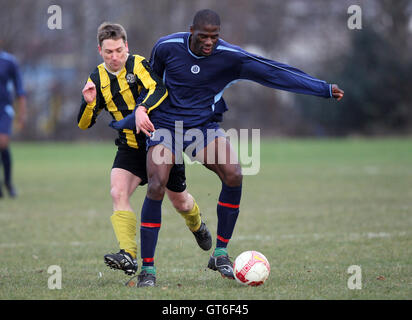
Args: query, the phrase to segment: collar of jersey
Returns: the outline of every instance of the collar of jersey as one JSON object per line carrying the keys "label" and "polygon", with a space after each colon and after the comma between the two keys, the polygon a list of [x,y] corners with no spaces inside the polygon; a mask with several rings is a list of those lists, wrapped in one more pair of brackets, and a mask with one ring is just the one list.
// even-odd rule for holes
{"label": "collar of jersey", "polygon": [[187,50],[194,58],[199,59],[203,59],[207,57],[205,56],[198,56],[193,53],[190,49],[189,44],[189,39],[191,34],[190,32],[187,34],[186,41]]}
{"label": "collar of jersey", "polygon": [[127,60],[129,59],[130,55],[129,53],[127,56],[127,58],[125,64],[121,69],[115,72],[114,72],[110,70],[109,69],[103,61],[103,65],[107,72],[117,77],[118,77],[121,72],[122,74],[123,69],[127,68],[126,67]]}

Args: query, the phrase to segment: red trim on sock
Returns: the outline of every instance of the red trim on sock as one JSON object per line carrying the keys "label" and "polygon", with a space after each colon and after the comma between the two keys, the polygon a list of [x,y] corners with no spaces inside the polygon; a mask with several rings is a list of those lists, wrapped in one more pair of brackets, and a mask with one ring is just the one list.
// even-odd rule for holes
{"label": "red trim on sock", "polygon": [[143,258],[143,262],[149,263],[154,261],[154,258]]}
{"label": "red trim on sock", "polygon": [[218,205],[219,205],[230,208],[239,208],[240,206],[239,204],[237,205],[226,203],[225,203],[218,201]]}
{"label": "red trim on sock", "polygon": [[226,239],[218,235],[217,234],[217,239],[223,242],[227,243],[231,240],[230,239]]}
{"label": "red trim on sock", "polygon": [[159,228],[161,227],[161,223],[146,223],[142,222],[141,225],[143,227],[155,228]]}

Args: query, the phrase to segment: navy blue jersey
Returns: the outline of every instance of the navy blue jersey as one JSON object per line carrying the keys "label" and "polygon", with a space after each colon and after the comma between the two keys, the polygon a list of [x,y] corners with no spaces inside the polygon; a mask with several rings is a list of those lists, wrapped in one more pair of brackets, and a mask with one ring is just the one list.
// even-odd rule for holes
{"label": "navy blue jersey", "polygon": [[237,46],[220,39],[210,56],[196,56],[189,48],[190,32],[182,32],[169,35],[158,40],[152,51],[150,62],[152,68],[163,80],[169,92],[168,98],[158,107],[150,113],[151,119],[156,126],[171,126],[176,120],[184,121],[184,127],[195,127],[216,119],[216,115],[223,114],[227,109],[226,105],[222,96],[225,89],[239,80],[251,80],[268,87],[299,93],[324,97],[328,98],[332,96],[331,91],[331,85],[322,80],[317,79],[296,68],[250,53]]}
{"label": "navy blue jersey", "polygon": [[13,101],[13,97],[11,93],[12,88],[14,87],[15,95],[20,96],[25,95],[23,87],[22,80],[16,60],[13,56],[3,51],[0,51],[0,109],[8,105],[12,105]]}

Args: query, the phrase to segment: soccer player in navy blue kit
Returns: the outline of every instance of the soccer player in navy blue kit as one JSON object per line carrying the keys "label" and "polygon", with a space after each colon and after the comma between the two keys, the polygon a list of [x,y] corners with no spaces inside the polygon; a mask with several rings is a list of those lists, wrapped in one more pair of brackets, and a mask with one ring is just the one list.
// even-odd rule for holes
{"label": "soccer player in navy blue kit", "polygon": [[[147,140],[148,151],[147,158],[148,188],[141,214],[142,222],[160,225],[161,215],[161,206],[169,173],[174,163],[181,160],[181,150],[185,151],[190,146],[196,159],[200,159],[204,166],[217,174],[222,183],[217,208],[218,226],[217,224],[216,247],[209,259],[208,268],[219,271],[223,277],[234,279],[233,267],[228,255],[227,246],[232,236],[239,212],[242,188],[242,171],[230,144],[226,139],[218,124],[227,108],[222,96],[225,89],[239,80],[252,80],[268,87],[327,98],[332,97],[340,100],[344,93],[339,87],[313,77],[293,67],[255,55],[225,41],[219,39],[220,21],[218,14],[210,10],[200,10],[195,16],[189,32],[177,33],[161,38],[153,48],[150,61],[153,69],[162,78],[169,92],[168,98],[150,113],[150,119],[143,108],[137,107],[134,118],[126,118],[114,125],[120,127],[135,127],[151,137]],[[141,228],[141,249],[144,266],[153,266],[159,228]],[[200,145],[197,139],[187,141],[181,137],[196,129],[204,135]]]}
{"label": "soccer player in navy blue kit", "polygon": [[[98,50],[103,60],[90,75],[82,91],[83,96],[77,120],[79,128],[85,130],[93,126],[102,110],[107,110],[114,119],[121,119],[125,116],[132,113],[136,104],[143,106],[149,110],[162,102],[168,93],[161,80],[151,69],[145,58],[136,54],[129,54],[126,29],[120,24],[104,22],[99,27],[97,32]],[[113,213],[110,218],[120,251],[116,253],[111,253],[104,256],[105,263],[111,268],[124,271],[128,275],[134,275],[138,267],[136,259],[137,253],[136,231],[137,221],[135,213],[132,207],[131,197],[136,188],[147,183],[146,166],[146,140],[144,134],[138,134],[132,130],[119,130],[115,143],[118,147],[111,171],[110,180],[110,191],[113,202]],[[185,168],[183,164],[173,168],[167,188],[167,193],[174,207],[185,220],[187,226],[194,236],[199,246],[206,251],[212,247],[212,238],[204,222],[202,222],[200,210],[193,196],[188,192],[186,185]],[[150,278],[140,285],[153,282]],[[143,96],[139,97],[140,92],[144,92]]]}
{"label": "soccer player in navy blue kit", "polygon": [[[10,143],[10,137],[12,133],[13,121],[15,114],[13,106],[13,101],[16,96],[17,114],[17,124],[20,129],[23,127],[26,115],[26,101],[21,74],[16,60],[14,56],[4,51],[0,51],[0,163],[3,167],[4,177],[4,184],[10,197],[16,197],[17,193],[12,181],[12,159],[9,145]],[[0,197],[3,197],[2,188],[2,183],[0,179]],[[11,90],[14,87],[14,96]]]}

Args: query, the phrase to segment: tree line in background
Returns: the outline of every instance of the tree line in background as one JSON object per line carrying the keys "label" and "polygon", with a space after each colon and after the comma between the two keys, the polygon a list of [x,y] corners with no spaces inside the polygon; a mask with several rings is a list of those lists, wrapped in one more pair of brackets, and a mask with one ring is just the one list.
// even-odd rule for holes
{"label": "tree line in background", "polygon": [[[77,128],[76,119],[81,97],[81,90],[89,74],[102,61],[97,51],[96,33],[98,25],[104,21],[123,23],[128,33],[130,51],[149,58],[152,47],[159,37],[173,32],[188,31],[194,14],[199,9],[210,8],[218,12],[222,20],[222,38],[249,51],[296,67],[318,78],[337,84],[346,91],[342,102],[288,93],[263,87],[250,82],[240,82],[225,91],[224,97],[229,107],[223,123],[223,128],[261,128],[261,135],[290,136],[344,136],[349,135],[410,134],[412,130],[412,103],[407,94],[412,87],[412,1],[368,0],[358,1],[362,14],[362,30],[348,29],[348,8],[353,1],[292,0],[288,1],[262,0],[200,0],[144,0],[128,1],[90,0],[40,1],[24,0],[10,1],[0,0],[1,10],[0,15],[2,48],[17,57],[24,74],[24,82],[28,95],[29,121],[25,130],[15,133],[16,139],[52,139],[63,140],[86,139],[104,139],[116,136],[114,132],[106,126],[111,119],[102,113],[100,120],[87,135]],[[47,10],[53,4],[62,8],[62,29],[52,30],[48,28],[47,21],[50,15]]]}

